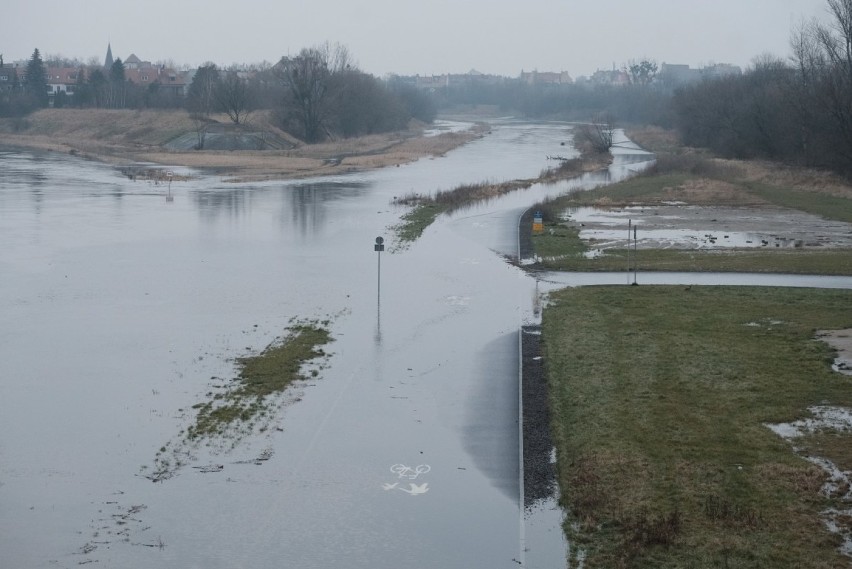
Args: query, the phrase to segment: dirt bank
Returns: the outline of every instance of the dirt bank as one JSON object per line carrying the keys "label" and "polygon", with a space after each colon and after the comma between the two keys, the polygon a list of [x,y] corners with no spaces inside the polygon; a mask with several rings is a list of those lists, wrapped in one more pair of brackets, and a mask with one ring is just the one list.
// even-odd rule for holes
{"label": "dirt bank", "polygon": [[[75,109],[44,109],[22,119],[0,119],[0,129],[3,145],[67,153],[118,165],[148,163],[202,169],[225,177],[231,181],[245,181],[296,178],[347,173],[403,164],[428,156],[439,156],[482,135],[484,127],[478,126],[465,130],[427,131],[423,125],[413,123],[408,130],[335,141],[313,145],[306,145],[275,128],[268,113],[255,113],[243,128],[246,132],[266,134],[283,144],[272,150],[169,150],[169,142],[195,133],[199,126],[183,111]],[[223,117],[211,117],[215,124],[224,124]]]}

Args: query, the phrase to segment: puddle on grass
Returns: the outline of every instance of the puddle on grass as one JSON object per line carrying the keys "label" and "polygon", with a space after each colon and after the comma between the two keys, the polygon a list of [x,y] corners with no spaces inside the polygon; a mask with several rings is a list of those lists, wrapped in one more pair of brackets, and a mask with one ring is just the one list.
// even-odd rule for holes
{"label": "puddle on grass", "polygon": [[826,343],[838,353],[832,365],[833,370],[846,375],[852,375],[852,329],[842,329],[844,330],[818,331],[816,337]]}
{"label": "puddle on grass", "polygon": [[628,226],[637,227],[638,248],[716,249],[735,248],[802,248],[852,246],[852,224],[827,220],[809,214],[776,208],[701,207],[670,203],[654,207],[636,206],[621,208],[584,207],[567,209],[563,219],[580,227],[580,239],[593,243],[596,254],[605,249],[625,247],[628,239]]}
{"label": "puddle on grass", "polygon": [[[788,423],[770,424],[765,425],[780,437],[792,444],[795,452],[801,455],[809,462],[821,468],[827,474],[827,479],[819,492],[826,497],[840,500],[848,503],[852,498],[852,471],[843,470],[830,460],[823,457],[806,455],[801,448],[797,446],[797,441],[804,436],[827,431],[842,433],[852,433],[852,409],[848,408],[827,406],[813,406],[808,409],[813,416]],[[830,532],[840,536],[843,540],[839,550],[843,554],[852,558],[852,509],[842,510],[829,508],[821,512],[823,523]]]}

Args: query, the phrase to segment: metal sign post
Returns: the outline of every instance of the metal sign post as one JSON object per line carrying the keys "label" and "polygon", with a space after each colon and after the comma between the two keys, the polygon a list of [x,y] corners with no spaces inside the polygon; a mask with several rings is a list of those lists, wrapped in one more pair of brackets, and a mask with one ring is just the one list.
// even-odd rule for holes
{"label": "metal sign post", "polygon": [[627,246],[627,284],[630,285],[630,268],[631,270],[630,261],[630,248],[631,242],[630,244],[632,224],[632,219],[629,219],[628,223]]}
{"label": "metal sign post", "polygon": [[634,254],[634,262],[633,285],[637,285],[638,261],[638,248],[637,231],[638,225],[634,225],[633,228]]}
{"label": "metal sign post", "polygon": [[173,202],[173,197],[171,194],[171,184],[173,176],[173,172],[171,171],[167,171],[166,174],[168,181],[168,192],[166,200],[168,202]]}
{"label": "metal sign post", "polygon": [[384,251],[384,240],[381,236],[377,236],[375,240],[374,251],[376,251],[378,255],[378,261],[377,284],[377,298],[380,303],[380,296],[381,266],[381,252]]}

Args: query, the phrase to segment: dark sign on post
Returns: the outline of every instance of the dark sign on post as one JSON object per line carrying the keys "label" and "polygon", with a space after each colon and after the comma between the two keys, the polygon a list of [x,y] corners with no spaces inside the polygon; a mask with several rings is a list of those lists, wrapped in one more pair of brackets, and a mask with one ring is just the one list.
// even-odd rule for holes
{"label": "dark sign on post", "polygon": [[375,240],[374,251],[378,252],[377,259],[378,263],[377,268],[377,300],[380,304],[381,284],[381,252],[384,251],[384,241],[383,237],[379,236]]}

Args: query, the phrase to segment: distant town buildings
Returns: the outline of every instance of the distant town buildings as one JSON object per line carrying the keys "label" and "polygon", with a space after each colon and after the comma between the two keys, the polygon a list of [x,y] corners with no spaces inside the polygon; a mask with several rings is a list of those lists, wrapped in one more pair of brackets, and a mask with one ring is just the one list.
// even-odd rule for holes
{"label": "distant town buildings", "polygon": [[18,74],[18,68],[14,65],[3,64],[5,65],[0,66],[0,92],[6,92],[11,91],[17,87],[20,83],[20,77]]}
{"label": "distant town buildings", "polygon": [[556,72],[540,72],[536,70],[528,72],[522,70],[520,76],[521,81],[529,85],[564,85],[574,83],[571,77],[566,71]]}
{"label": "distant town buildings", "polygon": [[[423,90],[435,92],[444,89],[461,87],[502,85],[516,82],[531,86],[557,87],[569,85],[599,85],[619,87],[631,85],[631,76],[627,69],[619,69],[614,66],[609,70],[598,70],[589,76],[582,76],[575,79],[566,71],[521,71],[518,77],[507,77],[483,73],[473,69],[467,73],[434,75],[394,76],[392,80]],[[123,62],[125,81],[144,88],[155,87],[161,93],[176,97],[185,96],[196,70],[180,71],[162,64],[155,64],[142,59],[132,52]],[[684,64],[663,63],[649,84],[671,89],[707,79],[742,75],[742,68],[730,64],[713,64],[696,69]],[[80,66],[74,67],[46,67],[49,102],[53,106],[55,98],[61,94],[70,99],[79,88],[80,83],[91,75],[99,66]],[[4,65],[0,59],[0,92],[8,92],[20,88],[26,81],[26,60]],[[107,79],[116,60],[109,42],[101,71]],[[255,71],[240,71],[239,76],[246,80],[254,78]]]}
{"label": "distant town buildings", "polygon": [[630,76],[624,69],[613,69],[611,70],[597,70],[589,77],[589,82],[596,85],[625,86],[630,85]]}
{"label": "distant town buildings", "polygon": [[430,91],[434,91],[451,87],[479,85],[499,85],[505,83],[508,79],[502,76],[485,74],[473,69],[466,74],[447,74],[422,76],[418,75],[410,76],[394,76],[394,81],[410,85],[419,89]]}
{"label": "distant town buildings", "polygon": [[80,68],[66,67],[47,67],[46,71],[49,99],[51,106],[54,99],[59,93],[63,93],[67,96],[73,96],[78,84],[81,75],[84,71]]}
{"label": "distant town buildings", "polygon": [[660,67],[656,80],[661,84],[667,87],[677,87],[697,82],[706,79],[719,78],[727,76],[737,76],[742,75],[742,69],[737,66],[729,64],[712,64],[699,69],[693,69],[688,65],[663,63]]}
{"label": "distant town buildings", "polygon": [[104,64],[104,69],[109,69],[114,65],[114,60],[111,49],[111,43],[108,43],[107,53],[106,54]]}
{"label": "distant town buildings", "polygon": [[[579,85],[597,85],[623,87],[631,84],[631,75],[627,69],[621,69],[614,67],[608,70],[598,70],[589,76],[581,76],[573,79],[569,73],[564,71],[555,72],[549,71],[521,71],[520,75],[514,78],[484,74],[474,70],[464,74],[456,74],[401,76],[394,76],[395,81],[405,83],[422,90],[435,91],[452,87],[467,86],[498,85],[515,81],[528,85],[550,86]],[[702,80],[742,74],[741,67],[729,64],[714,64],[696,69],[684,64],[671,64],[663,63],[650,84],[666,88],[674,88]]]}
{"label": "distant town buildings", "polygon": [[155,65],[148,61],[143,61],[133,53],[123,61],[126,80],[140,86],[147,87],[154,84],[164,92],[179,96],[185,95],[189,82],[185,76],[175,70],[164,65]]}
{"label": "distant town buildings", "polygon": [[[184,96],[191,80],[191,74],[179,72],[172,68],[142,60],[133,53],[123,61],[125,80],[141,87],[148,87],[154,84],[164,95]],[[45,70],[49,105],[54,106],[56,97],[61,94],[71,100],[81,83],[100,67],[83,65],[75,66],[52,66],[46,65]],[[0,92],[7,92],[21,88],[26,82],[27,61],[19,61],[14,63],[0,65]],[[108,45],[103,66],[99,69],[108,77],[115,60],[110,43]]]}

